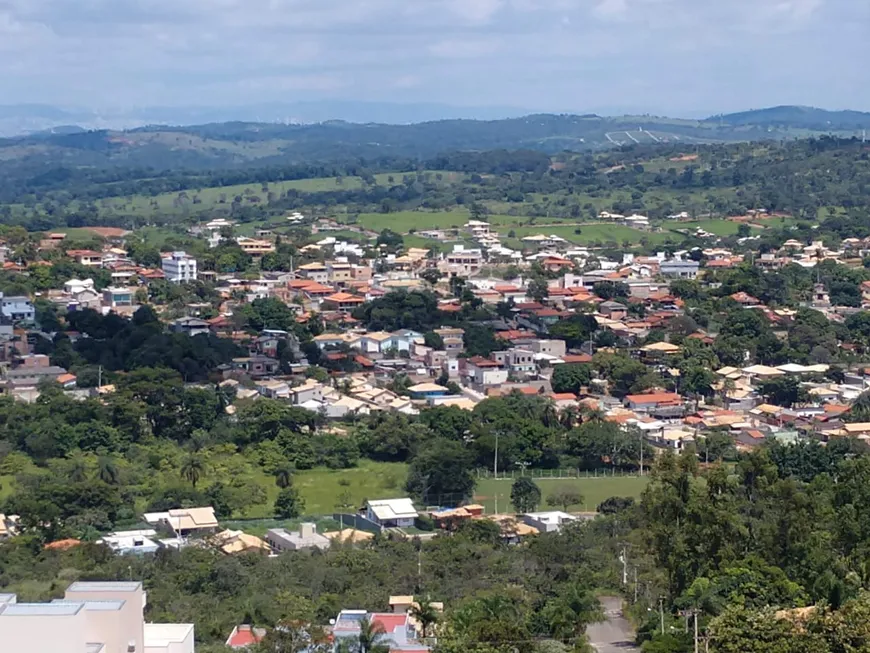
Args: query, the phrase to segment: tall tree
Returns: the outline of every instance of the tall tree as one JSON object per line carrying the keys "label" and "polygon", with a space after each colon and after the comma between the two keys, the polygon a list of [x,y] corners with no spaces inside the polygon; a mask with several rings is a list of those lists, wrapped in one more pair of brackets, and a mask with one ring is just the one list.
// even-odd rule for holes
{"label": "tall tree", "polygon": [[526,513],[533,512],[541,502],[541,491],[537,484],[530,478],[526,477],[520,477],[513,482],[511,490],[511,501],[517,513]]}
{"label": "tall tree", "polygon": [[205,471],[205,464],[203,458],[197,454],[191,454],[186,458],[181,467],[180,472],[182,477],[189,482],[195,488]]}

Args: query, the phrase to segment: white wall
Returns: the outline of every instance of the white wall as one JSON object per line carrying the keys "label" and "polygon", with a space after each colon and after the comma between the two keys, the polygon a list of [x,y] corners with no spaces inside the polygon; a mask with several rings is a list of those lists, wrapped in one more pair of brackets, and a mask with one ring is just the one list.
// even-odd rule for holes
{"label": "white wall", "polygon": [[38,653],[86,653],[86,644],[88,640],[86,634],[87,627],[85,613],[82,608],[76,615],[62,616],[57,615],[47,616],[13,616],[5,615],[0,618],[0,650],[5,652]]}

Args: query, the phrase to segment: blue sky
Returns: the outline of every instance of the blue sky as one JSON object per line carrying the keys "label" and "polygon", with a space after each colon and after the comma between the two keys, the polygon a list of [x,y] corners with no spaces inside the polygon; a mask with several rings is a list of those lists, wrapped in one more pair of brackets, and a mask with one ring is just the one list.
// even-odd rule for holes
{"label": "blue sky", "polygon": [[508,106],[551,111],[633,111],[688,116],[782,104],[798,104],[870,110],[870,0],[0,0],[0,105],[31,102],[92,107],[239,105],[265,102],[331,99],[400,102],[433,102],[464,106]]}

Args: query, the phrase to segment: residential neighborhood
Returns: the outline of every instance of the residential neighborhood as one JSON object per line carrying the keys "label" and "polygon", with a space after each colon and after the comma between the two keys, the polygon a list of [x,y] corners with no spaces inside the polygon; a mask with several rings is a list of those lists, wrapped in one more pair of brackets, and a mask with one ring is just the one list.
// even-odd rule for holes
{"label": "residential neighborhood", "polygon": [[[176,473],[191,484],[191,500],[173,489],[164,499],[137,502],[127,523],[69,530],[44,544],[44,551],[74,551],[94,540],[114,556],[142,560],[169,552],[200,551],[226,558],[319,555],[344,547],[373,547],[379,541],[429,542],[436,538],[483,532],[501,547],[523,547],[536,539],[571,531],[634,498],[589,501],[575,487],[594,488],[596,480],[626,476],[641,492],[652,470],[670,455],[696,457],[705,467],[768,448],[870,442],[870,408],[864,409],[870,366],[862,361],[869,342],[870,280],[850,285],[844,280],[862,269],[870,241],[844,239],[836,248],[787,240],[777,251],[756,256],[720,243],[685,250],[616,254],[576,245],[554,235],[525,236],[518,250],[503,245],[485,220],[470,220],[463,231],[465,242],[440,249],[361,247],[332,236],[297,248],[268,233],[231,239],[232,224],[219,222],[191,233],[204,241],[199,258],[176,247],[159,253],[159,265],[139,263],[131,235],[104,240],[103,249],[65,248],[64,233],[54,233],[45,245],[71,272],[51,287],[2,297],[2,391],[15,406],[61,400],[108,408],[141,396],[132,384],[137,360],[124,357],[144,340],[156,347],[146,361],[174,361],[164,348],[181,347],[184,373],[172,383],[179,396],[215,396],[218,412],[207,423],[231,429],[235,444],[224,450],[199,431],[207,456],[227,456],[237,465],[242,451],[264,474],[274,476],[279,496],[266,506],[268,491],[241,478],[210,481],[206,493],[196,489],[201,476],[216,474],[224,463],[209,463],[193,448]],[[355,641],[375,626],[393,653],[433,650],[439,631],[416,620],[424,612],[412,597],[392,597],[376,610],[344,605],[327,623],[305,625],[305,637]],[[409,464],[408,477],[381,486],[376,496],[338,480],[338,490],[308,511],[296,478],[325,467],[338,473],[365,464]],[[442,477],[437,458],[417,473],[414,447],[393,440],[422,426],[430,430],[443,429],[473,451],[472,468]],[[227,647],[242,650],[280,636],[282,631],[241,622],[226,636]],[[807,277],[798,298],[777,299],[777,276],[785,269]],[[27,513],[0,517],[0,541],[33,532]],[[223,270],[207,252],[231,250],[249,262],[244,272]],[[164,627],[167,650],[183,652],[188,633]],[[173,431],[159,416],[143,418],[150,434]],[[39,275],[40,263],[23,261],[14,274]],[[0,612],[0,628],[18,610],[10,598]],[[119,471],[103,470],[105,444],[95,463],[108,483]],[[561,442],[549,445],[544,439],[555,428]]]}

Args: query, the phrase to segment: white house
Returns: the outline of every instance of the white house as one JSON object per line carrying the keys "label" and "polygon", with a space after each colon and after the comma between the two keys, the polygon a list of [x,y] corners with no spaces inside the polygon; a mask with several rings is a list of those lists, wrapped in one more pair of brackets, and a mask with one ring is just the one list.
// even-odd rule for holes
{"label": "white house", "polygon": [[418,514],[410,497],[401,499],[371,500],[366,503],[366,518],[386,528],[395,527],[413,527]]}
{"label": "white house", "polygon": [[539,532],[558,532],[564,524],[578,520],[576,516],[560,511],[544,511],[546,512],[525,513],[522,517],[523,522],[530,526],[537,528]]}
{"label": "white house", "polygon": [[176,251],[167,257],[162,259],[162,269],[165,275],[167,281],[175,283],[183,283],[197,280],[197,260],[182,251]]}
{"label": "white house", "polygon": [[194,653],[194,624],[160,624],[146,623],[143,614],[146,603],[146,595],[140,582],[84,582],[78,581],[68,587],[63,598],[46,603],[19,603],[15,594],[0,594],[0,646],[4,652],[41,653],[189,653]]}

